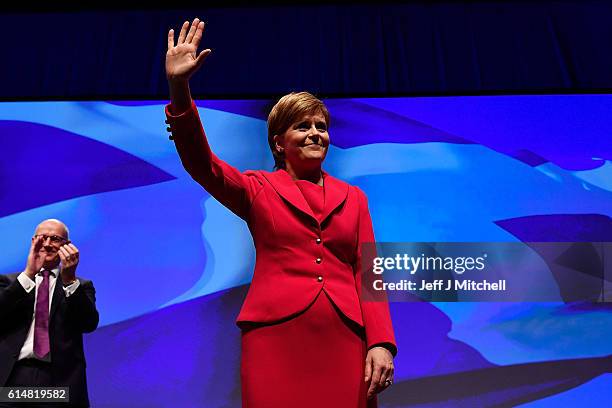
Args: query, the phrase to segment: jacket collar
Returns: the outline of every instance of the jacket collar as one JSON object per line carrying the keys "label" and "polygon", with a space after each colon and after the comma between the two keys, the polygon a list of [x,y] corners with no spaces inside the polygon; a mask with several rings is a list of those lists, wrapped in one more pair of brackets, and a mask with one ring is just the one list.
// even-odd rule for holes
{"label": "jacket collar", "polygon": [[[283,198],[290,204],[314,220],[319,223],[303,196],[297,185],[287,171],[282,169],[269,173],[267,172],[263,173],[266,178],[277,192]],[[323,224],[333,211],[341,205],[346,199],[348,192],[348,184],[336,178],[331,176],[323,170],[325,194],[325,204],[320,223]]]}

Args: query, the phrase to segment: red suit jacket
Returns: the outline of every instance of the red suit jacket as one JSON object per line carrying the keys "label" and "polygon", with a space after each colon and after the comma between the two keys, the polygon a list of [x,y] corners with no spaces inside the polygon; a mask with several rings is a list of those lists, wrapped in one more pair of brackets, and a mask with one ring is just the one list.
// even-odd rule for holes
{"label": "red suit jacket", "polygon": [[296,184],[285,170],[271,171],[249,171],[243,173],[218,158],[209,147],[195,104],[190,109],[177,116],[172,115],[167,105],[166,115],[182,164],[191,176],[222,204],[247,222],[256,250],[256,264],[251,286],[237,319],[238,324],[249,322],[275,322],[299,313],[307,308],[321,291],[325,291],[345,316],[365,328],[367,348],[383,343],[396,346],[387,302],[363,301],[361,282],[361,243],[375,241],[365,194],[360,189],[324,173],[325,205],[321,221],[317,220]]}

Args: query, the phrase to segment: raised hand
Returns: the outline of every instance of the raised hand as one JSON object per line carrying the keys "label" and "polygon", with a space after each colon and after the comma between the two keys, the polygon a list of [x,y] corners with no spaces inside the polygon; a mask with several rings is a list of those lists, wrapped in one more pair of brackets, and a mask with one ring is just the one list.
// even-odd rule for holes
{"label": "raised hand", "polygon": [[183,24],[178,39],[175,46],[174,29],[169,30],[168,35],[168,47],[165,64],[167,78],[169,82],[187,82],[192,75],[200,68],[207,56],[211,53],[211,49],[204,49],[197,55],[198,47],[203,35],[204,27],[204,23],[196,17],[191,24],[186,20]]}
{"label": "raised hand", "polygon": [[28,256],[26,268],[25,272],[30,279],[34,280],[36,275],[40,270],[43,266],[46,257],[46,253],[43,249],[44,241],[42,235],[38,235],[32,238],[31,247]]}
{"label": "raised hand", "polygon": [[58,253],[61,260],[61,272],[62,280],[64,284],[69,284],[75,281],[76,277],[76,269],[79,262],[79,251],[75,245],[69,242],[60,247]]}

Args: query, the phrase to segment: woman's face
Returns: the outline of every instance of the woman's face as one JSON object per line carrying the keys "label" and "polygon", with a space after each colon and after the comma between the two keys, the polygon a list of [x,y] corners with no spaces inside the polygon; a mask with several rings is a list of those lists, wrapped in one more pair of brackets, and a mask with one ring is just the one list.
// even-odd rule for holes
{"label": "woman's face", "polygon": [[326,156],[329,144],[329,135],[327,131],[327,126],[324,115],[320,113],[305,115],[295,122],[282,134],[274,137],[277,151],[281,151],[284,153],[285,161],[290,162],[293,167],[300,166],[305,166],[310,167],[314,165],[320,165]]}

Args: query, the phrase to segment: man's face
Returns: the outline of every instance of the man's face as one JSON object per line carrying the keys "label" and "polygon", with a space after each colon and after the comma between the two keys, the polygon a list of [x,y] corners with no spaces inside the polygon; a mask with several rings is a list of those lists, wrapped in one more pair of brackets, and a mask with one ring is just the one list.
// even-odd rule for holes
{"label": "man's face", "polygon": [[44,254],[45,258],[43,267],[48,268],[54,268],[59,264],[60,260],[58,253],[60,247],[69,242],[67,238],[67,233],[63,225],[52,221],[47,221],[40,224],[36,229],[34,239],[38,236],[43,236],[43,245],[40,252]]}

